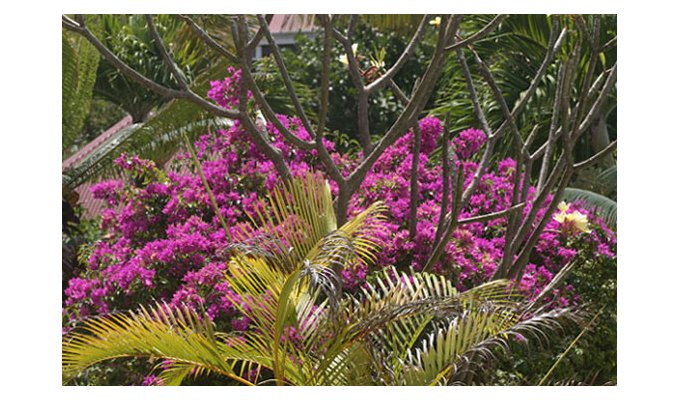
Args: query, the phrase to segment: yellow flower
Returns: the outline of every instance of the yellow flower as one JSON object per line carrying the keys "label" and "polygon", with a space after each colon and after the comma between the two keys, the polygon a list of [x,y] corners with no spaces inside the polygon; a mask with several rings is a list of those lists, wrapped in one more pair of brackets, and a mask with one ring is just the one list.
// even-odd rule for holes
{"label": "yellow flower", "polygon": [[563,229],[568,232],[579,232],[590,233],[588,217],[578,211],[567,213],[570,205],[563,201],[558,205],[559,213],[553,216],[554,220],[563,225]]}
{"label": "yellow flower", "polygon": [[[348,59],[347,54],[343,54],[337,59],[343,64],[348,65],[349,63]],[[356,43],[351,46],[353,55],[356,56],[356,55],[358,48],[358,43]]]}
{"label": "yellow flower", "polygon": [[563,212],[566,212],[568,210],[569,206],[570,205],[563,201],[558,204],[558,209]]}
{"label": "yellow flower", "polygon": [[435,26],[435,27],[439,27],[441,23],[441,17],[437,16],[439,17],[434,18],[434,19],[429,21],[429,24]]}
{"label": "yellow flower", "polygon": [[576,228],[585,233],[590,233],[591,231],[588,227],[589,223],[586,215],[580,213],[580,212],[576,211],[572,213],[571,213],[568,218],[573,222],[576,227]]}

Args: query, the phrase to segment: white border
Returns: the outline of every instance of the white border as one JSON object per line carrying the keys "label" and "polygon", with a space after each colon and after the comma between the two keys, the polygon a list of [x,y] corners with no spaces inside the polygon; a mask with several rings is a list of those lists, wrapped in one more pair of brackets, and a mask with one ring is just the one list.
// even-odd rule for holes
{"label": "white border", "polygon": [[[677,374],[676,298],[678,277],[677,230],[680,225],[677,216],[678,105],[677,15],[652,0],[624,6],[623,1],[558,1],[540,0],[441,2],[382,0],[326,4],[316,1],[289,1],[227,2],[199,0],[185,1],[168,0],[158,1],[122,0],[114,2],[80,0],[41,4],[32,0],[14,4],[4,12],[2,25],[3,49],[2,69],[4,108],[2,130],[2,175],[3,275],[1,296],[3,311],[3,392],[14,398],[27,398],[33,394],[47,398],[87,399],[131,397],[177,399],[198,396],[238,398],[335,397],[396,397],[413,399],[432,396],[438,397],[588,399],[627,395],[654,398],[671,398]],[[608,388],[332,388],[137,388],[84,388],[60,387],[59,243],[60,143],[60,12],[110,13],[244,12],[295,13],[325,12],[334,13],[381,13],[387,11],[394,13],[418,13],[450,11],[466,13],[618,13],[620,75],[618,93],[620,150],[619,211],[619,364],[618,387]]]}

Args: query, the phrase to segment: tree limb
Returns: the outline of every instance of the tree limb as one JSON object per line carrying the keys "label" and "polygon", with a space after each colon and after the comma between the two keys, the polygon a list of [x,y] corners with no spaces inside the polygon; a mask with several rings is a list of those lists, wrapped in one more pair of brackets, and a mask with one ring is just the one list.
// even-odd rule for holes
{"label": "tree limb", "polygon": [[596,163],[600,160],[605,157],[613,151],[617,146],[617,140],[615,140],[607,146],[596,154],[586,160],[585,160],[574,165],[574,169],[577,170],[583,169]]}
{"label": "tree limb", "polygon": [[215,115],[232,119],[237,119],[240,114],[235,110],[229,110],[218,106],[208,101],[189,90],[178,90],[166,87],[151,80],[141,74],[129,66],[121,60],[98,39],[86,26],[78,24],[66,17],[62,15],[62,26],[85,37],[100,53],[106,60],[123,74],[148,89],[164,97],[169,98],[186,99],[196,104]]}
{"label": "tree limb", "polygon": [[430,15],[425,15],[422,19],[413,36],[400,56],[390,69],[389,69],[380,77],[371,83],[366,88],[366,90],[369,95],[374,93],[381,88],[388,84],[390,80],[392,80],[396,74],[405,64],[415,51],[415,47],[421,40],[424,35],[425,29],[430,18]]}
{"label": "tree limb", "polygon": [[476,33],[456,43],[445,48],[446,51],[451,51],[460,49],[465,47],[473,43],[486,36],[498,26],[509,15],[500,14],[495,17],[486,25]]}

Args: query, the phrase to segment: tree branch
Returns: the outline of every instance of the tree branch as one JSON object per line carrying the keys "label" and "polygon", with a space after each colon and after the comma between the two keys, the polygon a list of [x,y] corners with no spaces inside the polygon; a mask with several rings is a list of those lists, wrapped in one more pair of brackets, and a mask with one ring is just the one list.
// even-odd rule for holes
{"label": "tree branch", "polygon": [[522,202],[514,205],[506,209],[496,212],[477,216],[459,220],[458,222],[458,226],[471,223],[483,222],[504,217],[507,215],[524,207],[525,203]]}
{"label": "tree branch", "polygon": [[314,131],[308,118],[302,106],[294,88],[288,71],[277,43],[269,30],[268,24],[264,16],[258,14],[258,20],[261,28],[272,50],[273,55],[282,77],[285,86],[298,116],[301,120],[305,128],[312,137],[314,136]]}
{"label": "tree branch", "polygon": [[[266,155],[273,163],[282,179],[286,181],[292,179],[292,175],[279,149],[275,148],[269,141],[266,135],[266,131],[262,132],[253,122],[247,110],[247,93],[248,81],[244,79],[240,80],[239,101],[239,119],[258,149]],[[237,24],[232,26],[233,34],[236,43],[237,51],[240,55],[240,65],[242,70],[249,70],[252,57],[252,53],[246,48],[247,42],[247,30],[244,17],[239,15]]]}
{"label": "tree branch", "polygon": [[430,15],[425,15],[422,19],[415,33],[398,59],[391,68],[386,71],[383,75],[371,83],[366,88],[366,90],[369,95],[374,93],[381,88],[388,84],[413,54],[416,46],[421,40],[424,35],[425,29],[430,19]]}
{"label": "tree branch", "polygon": [[178,90],[166,87],[151,80],[141,74],[129,66],[121,60],[98,39],[86,26],[78,24],[62,15],[62,24],[64,28],[79,34],[86,38],[100,53],[106,60],[123,74],[148,89],[166,98],[186,99],[196,104],[215,115],[232,119],[237,119],[239,115],[238,111],[225,109],[210,102],[197,95],[189,90]]}
{"label": "tree branch", "polygon": [[147,21],[147,24],[154,42],[165,63],[170,70],[173,76],[178,83],[181,89],[186,91],[190,90],[187,81],[169,54],[156,28],[152,15],[146,13],[145,17]]}
{"label": "tree branch", "polygon": [[[436,233],[434,243],[438,243],[440,240],[444,229],[449,207],[449,195],[452,177],[451,176],[451,170],[456,171],[454,163],[454,168],[450,168],[449,163],[450,148],[449,143],[450,115],[447,115],[444,127],[444,133],[442,136],[442,174],[443,188],[442,199]],[[453,181],[457,181],[457,177],[453,177]]]}
{"label": "tree branch", "polygon": [[600,110],[610,92],[613,88],[617,79],[617,63],[615,63],[609,73],[603,88],[598,96],[598,97],[586,116],[579,126],[575,134],[576,138],[580,137],[585,131],[594,121],[599,113]]}
{"label": "tree branch", "polygon": [[186,22],[195,33],[208,45],[219,53],[224,56],[232,63],[237,64],[238,62],[238,57],[231,52],[226,48],[220,44],[214,39],[210,36],[208,32],[201,27],[191,18],[186,15],[178,14],[177,17]]}
{"label": "tree branch", "polygon": [[465,47],[475,42],[484,37],[494,30],[508,15],[500,14],[495,17],[486,25],[476,33],[456,43],[445,48],[446,51],[451,51],[460,49]]}
{"label": "tree branch", "polygon": [[429,65],[419,84],[414,91],[411,100],[400,115],[387,132],[375,146],[371,152],[361,163],[350,176],[348,180],[352,189],[358,188],[358,186],[371,167],[390,145],[392,145],[400,136],[404,134],[407,127],[412,126],[425,105],[439,76],[445,58],[443,50],[448,31],[457,31],[460,21],[460,16],[455,16],[442,22],[436,47]]}
{"label": "tree branch", "polygon": [[617,146],[617,140],[615,140],[607,146],[596,154],[586,160],[585,160],[574,165],[574,169],[577,170],[583,169],[596,163],[600,160],[605,157],[613,151]]}
{"label": "tree branch", "polygon": [[470,94],[476,116],[481,126],[487,137],[491,136],[492,132],[484,113],[479,100],[469,68],[462,49],[458,49],[456,52],[466,83],[466,85]]}
{"label": "tree branch", "polygon": [[413,150],[410,183],[410,205],[409,228],[409,237],[412,241],[415,237],[416,231],[416,221],[418,202],[418,172],[421,143],[421,130],[418,122],[417,121],[413,128],[413,144],[414,148]]}

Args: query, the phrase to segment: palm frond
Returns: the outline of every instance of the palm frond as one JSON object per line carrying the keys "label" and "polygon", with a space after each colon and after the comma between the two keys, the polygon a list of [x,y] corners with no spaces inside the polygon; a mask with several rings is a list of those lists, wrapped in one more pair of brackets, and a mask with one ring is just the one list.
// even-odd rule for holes
{"label": "palm frond", "polygon": [[409,353],[404,366],[404,378],[406,384],[432,385],[465,383],[464,379],[472,377],[475,368],[494,357],[498,349],[507,349],[509,339],[513,340],[520,335],[525,335],[544,343],[550,340],[550,335],[555,332],[564,330],[567,324],[580,320],[580,314],[574,310],[566,309],[542,310],[521,321],[522,308],[490,305],[470,305],[464,313],[452,319],[449,323],[428,336],[423,342],[422,347]]}
{"label": "palm frond", "polygon": [[617,186],[617,166],[613,165],[599,173],[597,177],[599,182],[606,187],[610,191],[615,190]]}
{"label": "palm frond", "polygon": [[[79,134],[87,117],[93,95],[93,90],[96,79],[96,74],[100,58],[98,51],[82,37],[73,37],[65,32],[62,35],[62,153],[66,155]],[[88,24],[96,31],[98,27],[96,23],[89,23],[93,21],[88,17]]]}
{"label": "palm frond", "polygon": [[[278,185],[267,198],[267,206],[262,210],[256,209],[254,215],[248,215],[253,226],[258,227],[257,235],[264,235],[275,239],[286,247],[291,263],[287,268],[291,270],[299,267],[301,262],[308,257],[313,248],[327,235],[337,229],[337,224],[333,208],[330,187],[319,175],[309,173],[303,178],[294,179],[289,182]],[[238,241],[248,241],[252,237],[241,230],[237,236]]]}
{"label": "palm frond", "polygon": [[[102,361],[116,358],[139,357],[149,358],[153,357],[176,361],[179,365],[196,367],[242,381],[234,372],[225,354],[230,352],[225,344],[217,341],[211,321],[184,307],[173,309],[165,305],[158,305],[154,308],[142,308],[137,312],[126,314],[114,314],[103,317],[89,319],[79,331],[65,336],[62,345],[62,364],[64,380],[69,380],[89,366]],[[172,382],[180,381],[180,374],[174,374]]]}

